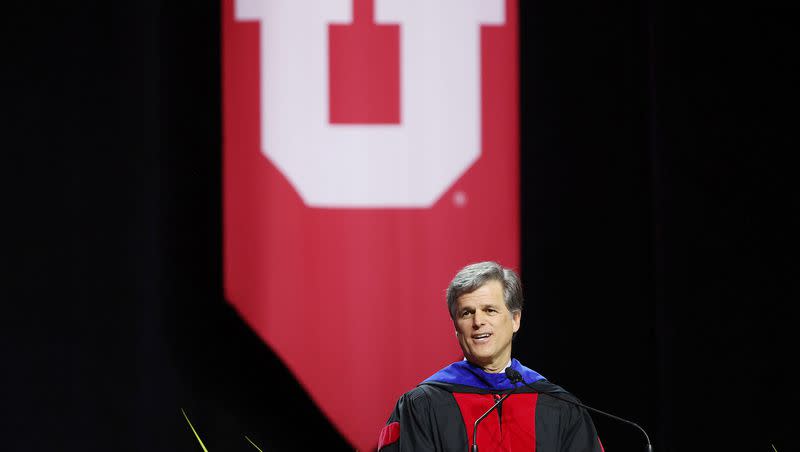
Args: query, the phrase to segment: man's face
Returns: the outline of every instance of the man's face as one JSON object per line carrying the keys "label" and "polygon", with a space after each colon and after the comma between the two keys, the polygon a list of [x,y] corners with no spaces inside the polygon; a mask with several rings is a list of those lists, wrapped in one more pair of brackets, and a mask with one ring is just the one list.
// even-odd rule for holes
{"label": "man's face", "polygon": [[511,345],[513,334],[519,329],[521,313],[517,312],[513,314],[506,307],[503,296],[503,285],[498,281],[491,280],[473,292],[462,295],[457,299],[454,322],[458,339],[463,352],[468,361],[489,371],[499,372],[504,369],[511,357]]}

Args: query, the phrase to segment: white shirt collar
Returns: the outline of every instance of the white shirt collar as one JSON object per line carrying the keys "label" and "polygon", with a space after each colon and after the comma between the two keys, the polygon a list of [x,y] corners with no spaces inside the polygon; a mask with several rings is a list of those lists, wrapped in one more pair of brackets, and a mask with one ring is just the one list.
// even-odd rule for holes
{"label": "white shirt collar", "polygon": [[[512,359],[510,359],[507,364],[504,368],[504,371],[506,367],[507,368],[511,367],[512,363]],[[463,359],[463,361],[465,361],[467,360],[465,356]]]}

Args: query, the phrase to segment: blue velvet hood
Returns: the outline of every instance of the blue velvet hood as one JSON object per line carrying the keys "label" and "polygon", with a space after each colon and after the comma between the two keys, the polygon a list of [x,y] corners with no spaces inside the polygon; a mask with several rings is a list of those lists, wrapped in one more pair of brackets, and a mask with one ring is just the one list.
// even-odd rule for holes
{"label": "blue velvet hood", "polygon": [[[422,384],[434,382],[467,386],[492,391],[500,391],[513,389],[514,385],[509,381],[504,373],[488,373],[484,371],[479,367],[472,364],[465,360],[451,364],[426,379]],[[525,382],[530,384],[545,378],[535,371],[524,366],[517,359],[512,359],[510,367],[519,372],[522,376]]]}

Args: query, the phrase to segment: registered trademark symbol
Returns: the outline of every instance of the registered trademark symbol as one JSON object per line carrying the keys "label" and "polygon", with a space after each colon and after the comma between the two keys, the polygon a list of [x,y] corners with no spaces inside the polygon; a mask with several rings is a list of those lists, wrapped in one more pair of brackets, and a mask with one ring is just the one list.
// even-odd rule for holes
{"label": "registered trademark symbol", "polygon": [[453,200],[454,204],[458,207],[465,207],[468,201],[468,198],[466,193],[462,191],[456,191],[453,195]]}

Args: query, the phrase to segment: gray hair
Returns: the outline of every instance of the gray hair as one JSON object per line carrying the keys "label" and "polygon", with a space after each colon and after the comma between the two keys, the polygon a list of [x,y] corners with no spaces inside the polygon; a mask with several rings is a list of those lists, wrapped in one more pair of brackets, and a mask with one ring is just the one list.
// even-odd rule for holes
{"label": "gray hair", "polygon": [[451,318],[455,320],[455,312],[457,300],[460,296],[474,291],[490,281],[497,281],[502,284],[505,306],[513,313],[522,311],[523,305],[522,289],[520,279],[514,271],[503,267],[494,261],[486,261],[468,265],[459,271],[449,285],[446,292],[447,303]]}

